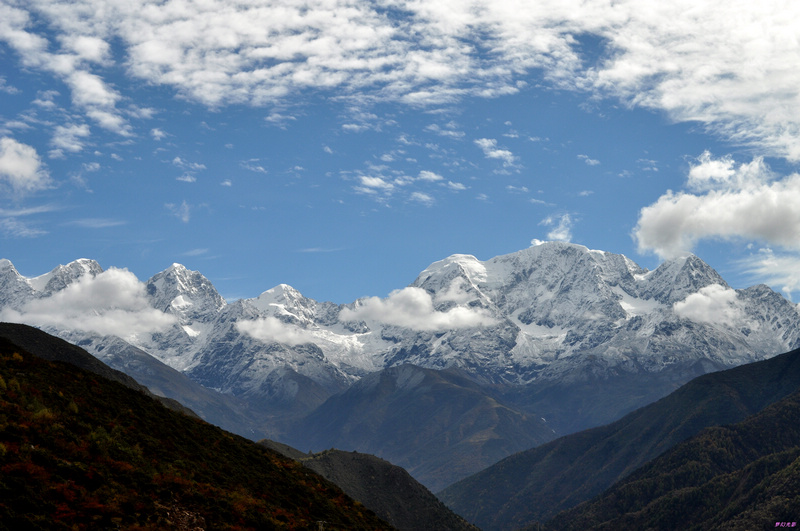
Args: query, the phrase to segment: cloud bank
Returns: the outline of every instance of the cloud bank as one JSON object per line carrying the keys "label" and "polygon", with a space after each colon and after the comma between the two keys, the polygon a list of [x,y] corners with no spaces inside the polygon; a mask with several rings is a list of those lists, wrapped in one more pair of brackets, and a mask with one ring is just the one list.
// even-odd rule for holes
{"label": "cloud bank", "polygon": [[34,326],[49,327],[66,330],[76,330],[104,335],[114,335],[124,338],[161,331],[175,323],[175,318],[148,306],[145,285],[126,269],[110,268],[96,276],[85,275],[75,282],[45,298],[31,300],[17,309],[6,308],[0,311],[0,320],[29,324]]}
{"label": "cloud bank", "polygon": [[240,321],[235,324],[236,329],[240,332],[248,335],[258,340],[266,342],[276,342],[293,346],[311,342],[315,339],[311,333],[299,327],[281,322],[280,320],[272,316],[261,319],[245,321]]}
{"label": "cloud bank", "polygon": [[403,327],[419,331],[429,331],[448,330],[493,325],[497,322],[483,310],[458,306],[445,312],[435,311],[431,295],[423,289],[415,287],[407,287],[400,290],[395,290],[385,299],[374,297],[361,300],[353,309],[345,308],[340,312],[339,317],[341,321],[376,321],[387,325]]}

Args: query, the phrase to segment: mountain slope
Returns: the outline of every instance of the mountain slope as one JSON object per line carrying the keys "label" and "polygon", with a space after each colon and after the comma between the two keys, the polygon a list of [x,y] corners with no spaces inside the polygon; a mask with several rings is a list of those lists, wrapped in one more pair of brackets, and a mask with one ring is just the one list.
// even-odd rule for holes
{"label": "mountain slope", "polygon": [[430,492],[401,468],[375,456],[354,452],[346,452],[334,449],[310,455],[277,442],[265,440],[260,443],[302,463],[338,486],[345,492],[401,531],[413,531],[433,528],[438,531],[456,530],[471,531],[478,529],[450,511]]}
{"label": "mountain slope", "polygon": [[[227,303],[203,275],[175,264],[143,283],[121,268],[102,269],[95,261],[81,259],[36,278],[22,277],[8,260],[0,260],[0,319],[31,324],[85,347],[102,360],[130,374],[160,393],[179,400],[207,419],[249,437],[287,440],[298,432],[315,439],[314,448],[356,448],[398,462],[431,487],[440,488],[514,452],[564,434],[608,423],[665,395],[697,375],[763,359],[800,346],[800,314],[796,306],[764,285],[735,291],[701,259],[690,255],[666,262],[649,272],[624,256],[561,242],[549,242],[483,261],[468,255],[453,255],[430,265],[409,285],[382,299],[369,297],[345,304],[315,301],[282,283],[254,298]],[[394,422],[380,422],[380,436],[359,427],[351,435],[317,430],[326,413],[347,416],[326,402],[374,373],[410,364],[429,370],[457,370],[484,388],[478,392],[504,406],[473,409],[486,418],[458,417],[465,429],[441,429],[438,414],[403,420],[400,413],[390,415]],[[412,422],[420,432],[442,435],[428,452],[394,448],[398,439],[414,444],[414,438],[402,431]],[[549,431],[544,439],[533,424],[544,418]],[[494,425],[484,440],[472,426]],[[298,418],[306,418],[310,424],[291,425]],[[374,438],[357,442],[356,435]],[[398,410],[417,414],[414,407]]]}
{"label": "mountain slope", "polygon": [[404,364],[366,376],[343,393],[332,397],[305,419],[293,424],[286,434],[286,442],[296,447],[318,451],[331,447],[377,455],[406,469],[425,486],[433,490],[487,466],[510,453],[542,443],[554,437],[554,433],[542,420],[509,408],[489,396],[484,388],[455,371],[435,371]]}
{"label": "mountain slope", "polygon": [[775,528],[777,522],[796,522],[800,498],[800,390],[735,425],[708,428],[649,463],[593,500],[561,514],[545,525],[545,529],[670,529],[724,529],[745,530]]}
{"label": "mountain slope", "polygon": [[39,359],[3,337],[0,343],[0,528],[10,530],[68,528],[180,529],[201,528],[230,529],[252,528],[267,529],[315,528],[320,520],[334,527],[371,530],[391,528],[332,484],[298,464],[253,443],[194,418],[168,410],[140,392],[68,364]]}
{"label": "mountain slope", "polygon": [[663,399],[638,410],[611,424],[566,436],[541,446],[509,457],[491,467],[445,489],[439,496],[449,507],[483,529],[513,529],[534,521],[541,521],[596,495],[643,464],[706,427],[737,422],[800,389],[800,349],[767,360],[698,377]]}

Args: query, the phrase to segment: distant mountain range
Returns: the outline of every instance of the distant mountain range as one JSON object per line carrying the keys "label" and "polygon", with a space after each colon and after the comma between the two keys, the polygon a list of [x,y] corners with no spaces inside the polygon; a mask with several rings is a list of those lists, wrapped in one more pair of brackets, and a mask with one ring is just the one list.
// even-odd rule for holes
{"label": "distant mountain range", "polygon": [[459,254],[430,265],[411,284],[382,299],[366,298],[347,304],[315,301],[282,284],[255,298],[226,302],[203,275],[176,264],[141,284],[123,270],[104,270],[92,260],[79,260],[35,278],[22,277],[8,260],[0,260],[0,319],[32,324],[77,344],[160,394],[179,400],[207,420],[253,439],[272,438],[314,452],[333,447],[372,453],[405,467],[428,487],[438,490],[504,457],[563,435],[610,422],[662,397],[697,375],[763,359],[800,347],[800,316],[796,306],[764,285],[734,290],[707,264],[691,255],[667,262],[649,272],[625,257],[572,244],[551,242],[485,261]]}

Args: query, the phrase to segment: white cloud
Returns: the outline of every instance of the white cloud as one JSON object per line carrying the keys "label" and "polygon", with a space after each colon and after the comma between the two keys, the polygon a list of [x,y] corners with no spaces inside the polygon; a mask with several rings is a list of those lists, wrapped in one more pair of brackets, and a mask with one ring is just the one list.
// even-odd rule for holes
{"label": "white cloud", "polygon": [[241,167],[250,171],[257,173],[267,174],[269,172],[261,165],[257,164],[259,161],[259,159],[251,159],[246,161],[242,161],[240,164]]}
{"label": "white cloud", "polygon": [[45,298],[31,300],[17,309],[6,308],[0,312],[0,320],[24,323],[36,326],[51,327],[67,330],[77,330],[105,335],[115,335],[125,338],[164,330],[176,321],[173,317],[148,306],[145,287],[132,273],[123,269],[110,268],[94,277],[86,275],[63,289]]}
{"label": "white cloud", "polygon": [[690,170],[688,186],[706,193],[667,192],[653,204],[642,209],[634,233],[640,252],[652,250],[663,257],[674,257],[692,249],[699,240],[711,238],[731,239],[740,238],[758,240],[789,248],[800,249],[800,211],[797,207],[800,196],[800,175],[793,174],[778,181],[760,157],[755,157],[751,163],[737,165],[728,157],[714,160],[704,154],[700,159],[700,164]]}
{"label": "white cloud", "polygon": [[541,221],[539,225],[554,227],[547,234],[548,239],[552,241],[560,241],[569,242],[572,238],[571,230],[573,225],[573,221],[570,214],[566,213],[557,218],[550,216]]}
{"label": "white cloud", "polygon": [[[154,85],[171,87],[176,93],[215,108],[230,104],[265,105],[311,90],[335,91],[339,94],[419,104],[456,101],[467,96],[494,97],[519,91],[528,73],[540,69],[549,85],[617,99],[631,106],[664,111],[674,120],[698,122],[731,140],[756,144],[772,155],[800,160],[800,70],[800,45],[796,37],[800,6],[790,2],[738,3],[720,11],[719,3],[708,0],[613,3],[593,0],[579,4],[554,0],[531,2],[521,0],[421,1],[378,3],[355,0],[312,0],[308,2],[252,2],[244,0],[211,0],[154,4],[146,1],[110,2],[103,0],[34,0],[0,7],[0,37],[19,55],[26,67],[42,69],[63,79],[72,89],[74,105],[95,113],[98,122],[125,134],[127,125],[114,107],[123,97],[92,71],[113,60],[108,42],[119,43],[129,74]],[[583,57],[582,39],[587,35],[604,48]]]}
{"label": "white cloud", "polygon": [[49,173],[44,169],[40,158],[33,147],[19,142],[9,137],[2,137],[0,141],[0,180],[8,183],[15,194],[21,194],[33,192],[47,188],[51,183]]}
{"label": "white cloud", "polygon": [[88,125],[84,124],[78,125],[56,126],[51,143],[56,149],[72,152],[79,152],[84,148],[83,140],[90,135],[90,129]]}
{"label": "white cloud", "polygon": [[185,161],[180,157],[176,157],[172,160],[172,164],[178,167],[196,171],[203,170],[207,168],[204,164]]}
{"label": "white cloud", "polygon": [[515,164],[516,158],[511,151],[497,147],[497,140],[495,139],[481,138],[474,141],[476,145],[478,145],[484,153],[487,158],[502,160],[504,166],[512,166]]}
{"label": "white cloud", "polygon": [[436,294],[436,302],[452,302],[463,305],[475,299],[475,295],[470,293],[465,289],[466,280],[461,277],[456,277],[451,282],[445,291]]}
{"label": "white cloud", "polygon": [[586,155],[582,154],[581,153],[578,157],[578,158],[584,161],[587,165],[592,166],[600,165],[600,161],[595,159],[593,159]]}
{"label": "white cloud", "polygon": [[431,206],[435,203],[435,199],[431,195],[421,192],[412,192],[410,199],[413,201],[418,202],[426,206]]}
{"label": "white cloud", "polygon": [[65,223],[68,225],[84,228],[89,228],[96,229],[105,228],[123,225],[127,223],[126,221],[106,218],[84,218]]}
{"label": "white cloud", "polygon": [[703,288],[696,293],[691,294],[685,300],[674,303],[673,310],[678,316],[702,323],[715,324],[732,324],[744,318],[743,310],[737,305],[737,296],[736,291],[718,284],[714,284]]}
{"label": "white cloud", "polygon": [[276,342],[286,344],[292,346],[313,342],[315,338],[309,332],[297,326],[284,323],[272,316],[256,320],[240,321],[235,324],[236,329],[240,332],[248,335],[258,340],[266,342]]}
{"label": "white cloud", "polygon": [[776,252],[770,248],[763,248],[753,255],[738,262],[745,272],[770,285],[777,286],[788,296],[800,289],[800,253]]}
{"label": "white cloud", "polygon": [[8,236],[20,238],[31,238],[41,236],[48,233],[46,231],[32,227],[28,224],[13,217],[11,218],[0,218],[0,231],[1,231]]}
{"label": "white cloud", "polygon": [[430,171],[422,170],[419,174],[417,178],[419,180],[431,182],[436,182],[445,179],[440,175]]}
{"label": "white cloud", "polygon": [[462,183],[450,181],[448,181],[446,185],[447,188],[454,191],[463,191],[467,189],[467,187]]}
{"label": "white cloud", "polygon": [[394,291],[385,299],[374,297],[363,299],[357,302],[354,308],[344,308],[339,315],[341,321],[375,321],[392,326],[397,326],[422,331],[449,330],[493,325],[497,322],[483,310],[459,306],[445,312],[435,311],[431,296],[425,290],[415,287],[409,287]]}
{"label": "white cloud", "polygon": [[154,140],[159,141],[166,137],[168,135],[164,131],[158,128],[155,128],[151,129],[150,134],[153,138]]}
{"label": "white cloud", "polygon": [[190,219],[191,213],[191,206],[184,200],[179,206],[173,203],[168,203],[164,205],[172,214],[183,222],[188,223]]}

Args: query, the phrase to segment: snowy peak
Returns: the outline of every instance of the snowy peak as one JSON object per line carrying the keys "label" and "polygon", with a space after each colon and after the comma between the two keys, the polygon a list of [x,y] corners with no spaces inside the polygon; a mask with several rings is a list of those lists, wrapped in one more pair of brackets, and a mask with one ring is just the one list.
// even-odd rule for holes
{"label": "snowy peak", "polygon": [[30,286],[36,291],[45,294],[50,294],[61,290],[74,282],[87,275],[94,277],[103,272],[102,268],[96,261],[84,258],[76,260],[65,265],[59,265],[48,273],[32,278],[27,279]]}
{"label": "snowy peak", "polygon": [[683,300],[693,293],[699,292],[702,288],[716,284],[729,289],[728,285],[718,273],[699,258],[693,255],[689,255],[667,261],[650,273],[641,277],[641,293],[644,298],[653,298],[665,304],[672,304]]}
{"label": "snowy peak", "polygon": [[146,290],[152,306],[164,312],[176,315],[186,324],[191,321],[212,318],[226,303],[216,290],[210,281],[199,272],[190,270],[180,264],[176,263],[149,279],[146,284]]}

